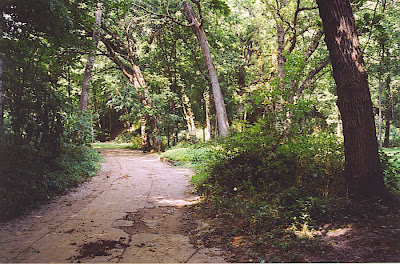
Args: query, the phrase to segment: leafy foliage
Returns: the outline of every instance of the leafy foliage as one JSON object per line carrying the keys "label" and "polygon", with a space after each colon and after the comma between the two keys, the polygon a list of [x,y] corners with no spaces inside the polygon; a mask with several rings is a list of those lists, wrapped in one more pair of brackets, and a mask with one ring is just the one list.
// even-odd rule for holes
{"label": "leafy foliage", "polygon": [[85,111],[79,114],[78,115],[78,111],[71,113],[63,113],[63,125],[64,123],[63,131],[63,135],[62,139],[65,144],[82,145],[88,144],[94,141],[95,136],[96,137],[94,128],[95,120],[97,120],[97,116],[89,111]]}
{"label": "leafy foliage", "polygon": [[387,149],[380,152],[381,161],[382,167],[384,173],[384,177],[385,183],[388,188],[390,191],[398,194],[400,190],[400,161],[399,163],[400,156],[400,152],[396,149]]}
{"label": "leafy foliage", "polygon": [[[53,173],[52,165],[67,162],[83,168],[83,174],[93,169],[74,158],[77,151],[95,139],[103,141],[116,138],[116,142],[129,142],[136,148],[140,147],[140,122],[147,114],[157,121],[158,137],[170,146],[178,143],[187,129],[191,112],[196,128],[216,128],[215,111],[209,98],[210,84],[197,41],[190,28],[182,27],[171,20],[186,22],[179,1],[146,0],[142,1],[123,0],[103,1],[104,9],[102,36],[90,87],[90,110],[79,116],[77,112],[82,74],[88,50],[92,50],[91,33],[97,1],[56,0],[8,1],[0,2],[0,23],[2,35],[0,55],[4,63],[2,80],[4,87],[4,135],[0,135],[7,148],[2,151],[15,153],[12,163],[21,170],[15,173],[15,183],[8,175],[7,184],[25,187],[17,184],[23,178],[28,183],[43,181],[43,187],[37,187],[37,193],[51,189],[62,189],[73,181],[63,179],[64,174]],[[164,156],[184,162],[194,162],[199,171],[192,181],[205,193],[222,205],[232,204],[232,209],[245,208],[254,209],[257,214],[255,222],[270,218],[311,220],[316,215],[324,213],[325,199],[345,194],[345,186],[342,173],[343,153],[340,141],[333,133],[340,134],[340,118],[336,105],[335,85],[330,74],[331,68],[323,64],[328,56],[324,45],[321,24],[314,1],[285,1],[286,5],[278,5],[279,1],[207,0],[201,2],[203,25],[209,42],[231,123],[237,129],[226,141],[170,150]],[[373,101],[377,102],[379,78],[385,78],[389,83],[383,91],[383,112],[389,122],[391,146],[399,144],[399,109],[398,76],[399,12],[398,1],[362,1],[352,1],[355,12],[370,78]],[[115,64],[104,43],[106,39],[112,40],[124,63],[134,62],[141,70],[148,87],[135,88]],[[398,181],[398,168],[391,165],[396,158],[381,155],[387,184],[395,189]],[[279,25],[285,28],[283,53],[278,55],[277,42],[277,29]],[[140,95],[145,95],[153,105],[144,104]],[[284,56],[283,65],[277,65],[277,56]],[[279,66],[284,71],[283,77],[278,76]],[[285,121],[290,121],[289,129],[285,128]],[[41,176],[41,166],[46,172]],[[148,134],[154,133],[147,127]]]}
{"label": "leafy foliage", "polygon": [[[98,162],[102,159],[96,150],[83,146],[63,148],[61,154],[55,157],[45,155],[37,157],[34,150],[27,148],[11,151],[9,146],[2,145],[2,154],[0,157],[0,172],[0,211],[2,212],[0,216],[0,221],[4,221],[24,213],[42,203],[55,195],[63,192],[94,176],[99,168]],[[9,155],[3,155],[6,147]]]}

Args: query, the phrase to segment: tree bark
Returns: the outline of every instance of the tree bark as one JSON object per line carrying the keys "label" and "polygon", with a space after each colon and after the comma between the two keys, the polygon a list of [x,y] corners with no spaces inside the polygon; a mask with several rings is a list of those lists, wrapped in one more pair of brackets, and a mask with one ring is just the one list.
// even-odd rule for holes
{"label": "tree bark", "polygon": [[388,97],[388,106],[385,112],[385,124],[386,122],[385,131],[385,136],[383,146],[384,147],[388,148],[390,146],[389,142],[390,134],[390,128],[391,122],[393,115],[393,104],[391,91],[390,87],[391,79],[389,74],[386,79],[386,85]]}
{"label": "tree bark", "polygon": [[101,24],[102,10],[102,3],[98,3],[98,7],[95,14],[95,24],[93,29],[93,33],[92,37],[93,41],[93,45],[94,49],[90,51],[84,73],[82,83],[82,89],[80,97],[80,111],[84,111],[88,108],[89,88],[89,84],[95,60],[95,56],[96,48],[98,44],[99,40],[99,36]]}
{"label": "tree bark", "polygon": [[349,194],[351,198],[359,199],[368,198],[375,196],[380,196],[384,193],[384,189],[383,175],[380,163],[372,105],[366,73],[359,45],[358,36],[356,29],[355,21],[349,0],[317,0],[318,5],[323,24],[325,35],[325,40],[328,48],[333,69],[333,76],[337,85],[338,105],[342,117],[345,152],[345,174],[348,181]]}
{"label": "tree bark", "polygon": [[[280,85],[282,89],[284,89],[284,85],[283,81],[285,76],[285,72],[284,65],[286,61],[286,58],[284,54],[285,46],[285,39],[286,33],[285,29],[283,25],[283,21],[278,21],[276,31],[277,29],[277,69],[278,77],[280,81]],[[287,0],[281,0],[277,2],[278,8],[277,6],[278,10],[286,6],[287,2]],[[279,18],[276,19],[280,20]]]}
{"label": "tree bark", "polygon": [[182,93],[183,101],[183,109],[185,117],[187,124],[189,135],[191,137],[195,137],[196,135],[196,128],[194,118],[194,114],[191,106],[189,97],[188,96],[184,90],[182,89],[183,95]]}
{"label": "tree bark", "polygon": [[285,73],[284,66],[286,59],[284,54],[285,42],[285,37],[286,33],[282,23],[281,21],[277,26],[277,67],[278,77],[280,81],[280,85],[283,90],[284,86],[284,81]]}
{"label": "tree bark", "polygon": [[210,97],[208,89],[204,92],[204,93],[205,117],[206,124],[204,136],[204,140],[207,141],[211,140],[212,134],[212,130],[210,112]]}
{"label": "tree bark", "polygon": [[199,22],[193,9],[191,5],[187,1],[183,1],[182,3],[186,14],[187,19],[189,22],[193,31],[197,38],[208,70],[213,93],[216,112],[218,123],[218,127],[219,133],[222,137],[226,137],[228,133],[229,127],[229,123],[225,105],[223,97],[219,83],[217,73],[213,63],[213,61],[206,36],[201,23]]}

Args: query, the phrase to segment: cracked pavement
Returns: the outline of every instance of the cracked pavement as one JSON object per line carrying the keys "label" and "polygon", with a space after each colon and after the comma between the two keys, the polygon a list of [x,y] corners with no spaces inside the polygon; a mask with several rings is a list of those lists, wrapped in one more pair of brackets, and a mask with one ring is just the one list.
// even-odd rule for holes
{"label": "cracked pavement", "polygon": [[100,151],[106,160],[96,177],[77,188],[45,205],[25,216],[0,225],[0,262],[26,263],[41,262],[71,262],[162,263],[225,262],[226,252],[216,248],[206,248],[198,244],[194,245],[187,231],[190,227],[189,218],[185,217],[183,207],[197,202],[199,197],[191,193],[191,186],[189,180],[192,170],[173,167],[159,161],[156,156],[144,154],[138,151],[104,149]]}

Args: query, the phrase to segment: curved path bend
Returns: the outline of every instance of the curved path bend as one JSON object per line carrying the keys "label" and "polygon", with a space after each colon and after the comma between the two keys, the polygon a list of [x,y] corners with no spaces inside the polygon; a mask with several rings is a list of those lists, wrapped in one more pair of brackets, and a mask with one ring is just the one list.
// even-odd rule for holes
{"label": "curved path bend", "polygon": [[158,161],[157,157],[136,151],[120,150],[100,150],[106,161],[96,176],[76,189],[33,212],[28,215],[0,225],[0,263],[15,262],[21,263],[34,262],[114,262],[118,263],[181,262],[225,262],[225,252],[215,248],[205,248],[192,242],[188,231],[193,227],[192,220],[184,213],[183,206],[196,203],[200,197],[192,194],[189,179],[192,172],[188,169],[177,168]]}

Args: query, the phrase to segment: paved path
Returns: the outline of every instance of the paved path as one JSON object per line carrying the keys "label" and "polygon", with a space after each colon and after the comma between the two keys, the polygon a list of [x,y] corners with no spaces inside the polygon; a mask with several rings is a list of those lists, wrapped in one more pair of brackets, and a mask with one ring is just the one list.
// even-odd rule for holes
{"label": "paved path", "polygon": [[106,160],[97,176],[78,188],[33,212],[28,215],[0,225],[0,262],[137,262],[224,262],[225,254],[218,249],[192,245],[187,231],[193,226],[181,207],[195,202],[200,198],[190,192],[189,178],[191,171],[187,169],[172,167],[159,161],[155,156],[143,154],[137,151],[117,150],[101,150]]}

